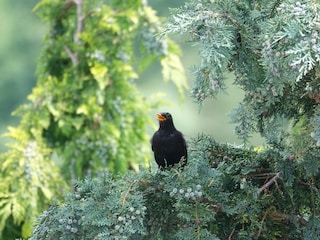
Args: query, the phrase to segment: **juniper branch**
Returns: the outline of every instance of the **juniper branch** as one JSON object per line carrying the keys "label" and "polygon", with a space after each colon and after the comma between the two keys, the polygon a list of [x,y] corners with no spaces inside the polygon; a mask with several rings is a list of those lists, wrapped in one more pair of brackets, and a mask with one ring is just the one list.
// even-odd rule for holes
{"label": "juniper branch", "polygon": [[277,172],[279,173],[276,173],[274,177],[265,184],[258,189],[258,194],[259,194],[265,190],[267,188],[277,181],[278,178],[280,178],[281,172]]}

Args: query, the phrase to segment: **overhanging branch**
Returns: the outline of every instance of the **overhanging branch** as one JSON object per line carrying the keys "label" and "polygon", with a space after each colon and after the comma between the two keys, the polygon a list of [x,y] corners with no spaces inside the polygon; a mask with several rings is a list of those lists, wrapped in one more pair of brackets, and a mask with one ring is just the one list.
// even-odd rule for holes
{"label": "overhanging branch", "polygon": [[262,194],[260,193],[262,192],[273,184],[276,183],[277,179],[280,178],[281,172],[279,172],[275,174],[275,176],[262,186],[258,189],[258,194]]}

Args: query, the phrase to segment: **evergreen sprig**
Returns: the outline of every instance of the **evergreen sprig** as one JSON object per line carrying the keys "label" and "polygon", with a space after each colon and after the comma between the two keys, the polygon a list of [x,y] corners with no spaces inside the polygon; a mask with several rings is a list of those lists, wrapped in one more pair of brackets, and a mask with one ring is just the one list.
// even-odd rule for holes
{"label": "evergreen sprig", "polygon": [[[191,91],[194,99],[201,104],[208,97],[213,97],[225,87],[224,74],[229,71],[235,75],[235,84],[245,91],[245,97],[234,115],[234,121],[238,123],[237,132],[242,139],[247,140],[253,132],[260,132],[269,143],[279,143],[288,132],[288,124],[295,124],[303,116],[313,121],[309,123],[309,129],[314,128],[317,124],[317,116],[315,108],[319,102],[318,90],[319,68],[319,25],[319,3],[310,0],[302,1],[244,1],[238,2],[230,0],[226,1],[190,1],[180,8],[173,10],[165,31],[167,33],[184,33],[198,46],[201,63],[193,70],[195,74],[195,81]],[[320,138],[315,131],[313,135],[316,141]]]}
{"label": "evergreen sprig", "polygon": [[160,62],[164,79],[173,81],[182,97],[187,85],[179,55],[179,47],[167,37],[159,39],[154,35],[161,30],[161,21],[153,9],[148,6],[145,1],[111,1],[105,2],[97,0],[42,0],[34,9],[48,26],[48,31],[45,37],[37,71],[38,82],[25,104],[19,107],[15,114],[21,116],[20,124],[16,128],[12,128],[7,136],[12,138],[14,143],[8,146],[8,151],[0,156],[1,189],[0,206],[0,233],[11,238],[29,236],[35,216],[45,209],[54,196],[61,196],[63,185],[73,179],[83,179],[87,176],[96,176],[97,172],[106,169],[117,173],[124,172],[128,169],[137,169],[139,164],[146,164],[149,156],[149,137],[146,129],[151,122],[149,111],[154,105],[140,93],[135,84],[140,72],[156,60]]}
{"label": "evergreen sprig", "polygon": [[21,129],[10,128],[10,132],[6,134],[16,141],[8,144],[9,151],[1,155],[1,162],[0,175],[1,179],[0,188],[0,229],[1,233],[0,237],[4,236],[8,236],[14,233],[14,229],[19,227],[22,237],[28,237],[33,227],[34,221],[34,217],[41,213],[51,201],[54,196],[58,199],[61,194],[61,190],[68,188],[62,178],[61,180],[59,170],[50,159],[51,150],[45,147],[38,135],[35,140],[25,131]]}
{"label": "evergreen sprig", "polygon": [[301,239],[306,236],[313,240],[320,234],[317,225],[317,210],[319,206],[319,193],[314,175],[306,175],[307,170],[300,167],[300,163],[292,160],[289,156],[283,157],[281,149],[251,149],[219,143],[209,136],[201,135],[190,143],[191,154],[189,163],[182,172],[178,166],[168,171],[151,172],[143,170],[139,172],[130,172],[126,175],[116,176],[109,173],[101,174],[98,178],[77,182],[73,194],[68,195],[64,203],[60,206],[54,205],[42,215],[31,239],[121,239],[257,239]]}
{"label": "evergreen sprig", "polygon": [[[319,51],[319,2],[308,0],[298,2],[293,0],[275,1],[192,0],[174,11],[164,32],[189,34],[191,40],[199,46],[201,62],[195,69],[196,76],[192,93],[196,101],[201,103],[208,97],[214,97],[225,85],[224,73],[230,70],[235,76],[235,83],[246,93],[232,119],[237,123],[237,132],[246,142],[252,133],[259,132],[266,140],[267,146],[258,148],[217,143],[211,136],[201,135],[190,143],[188,164],[182,172],[179,165],[168,170],[154,172],[143,170],[118,176],[107,172],[92,179],[77,182],[73,193],[68,195],[64,203],[53,205],[40,217],[33,233],[32,239],[170,239],[318,239],[320,234],[319,229],[320,188],[319,183],[320,156],[319,147]],[[77,73],[77,68],[68,68],[83,56],[78,48],[81,37],[70,31],[66,34],[76,42],[68,47],[59,58],[62,65],[54,65],[52,83],[59,84],[68,82],[68,78],[62,78],[62,82],[57,81],[62,75],[59,67],[67,63],[68,74]],[[107,7],[103,15],[124,24],[123,29],[102,20],[107,31],[120,41],[124,37],[122,33],[131,33],[126,26],[135,26],[135,20],[129,12],[124,16]],[[88,70],[92,75],[98,87],[106,87],[98,81],[101,66],[90,58],[95,65],[88,65]],[[123,68],[129,60],[126,54],[119,54],[125,61],[113,68],[116,74],[121,69],[133,74],[133,68]],[[53,36],[65,36],[64,22],[58,21]],[[142,47],[146,51],[160,47],[163,51],[168,45],[155,43]],[[60,120],[59,112],[49,104],[48,109],[53,118]],[[116,6],[122,8],[127,5],[122,1],[115,1]],[[129,43],[120,47],[124,53],[130,49]],[[37,98],[35,106],[42,105],[45,98]],[[118,151],[114,156],[120,160],[124,153]],[[48,16],[55,13],[54,8],[47,8]],[[82,160],[89,160],[90,154],[82,154]],[[118,134],[118,124],[111,129]],[[86,107],[78,110],[85,115]],[[142,37],[151,37],[150,31]],[[90,138],[87,144],[96,144]],[[70,9],[66,5],[63,11]],[[124,99],[118,99],[117,105]],[[60,133],[65,134],[63,127]]]}

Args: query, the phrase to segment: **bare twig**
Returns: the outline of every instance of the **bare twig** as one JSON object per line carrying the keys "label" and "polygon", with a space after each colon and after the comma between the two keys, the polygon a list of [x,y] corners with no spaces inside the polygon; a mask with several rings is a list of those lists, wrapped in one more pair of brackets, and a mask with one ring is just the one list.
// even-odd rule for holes
{"label": "bare twig", "polygon": [[133,180],[130,185],[129,185],[127,190],[124,194],[123,198],[122,199],[122,206],[124,206],[126,202],[126,200],[130,192],[130,190],[131,192],[133,188],[137,181],[138,180]]}
{"label": "bare twig", "polygon": [[[273,172],[269,172],[271,173],[264,173],[248,174],[243,176],[243,177],[248,178],[263,179],[267,179],[271,176],[273,176],[277,174]],[[267,171],[270,169],[256,169],[256,171]]]}
{"label": "bare twig", "polygon": [[[77,21],[76,30],[73,36],[73,40],[75,44],[80,44],[80,40],[79,37],[83,29],[83,25],[84,17],[82,11],[83,13],[83,0],[73,0],[72,3],[74,3],[76,5],[77,15]],[[65,46],[64,47],[64,48],[71,60],[73,65],[75,66],[79,63],[78,54],[71,51],[69,47]],[[68,7],[73,5],[71,3],[69,4],[67,9],[70,8]]]}
{"label": "bare twig", "polygon": [[77,25],[76,32],[74,34],[74,41],[77,45],[78,44],[80,43],[79,36],[81,33],[83,29],[83,22],[84,18],[82,13],[83,9],[82,10],[83,4],[83,0],[74,0],[75,5],[76,3],[77,13]]}
{"label": "bare twig", "polygon": [[228,239],[229,240],[231,240],[235,231],[235,228],[233,228],[232,232],[229,234]]}
{"label": "bare twig", "polygon": [[78,56],[77,54],[72,52],[67,46],[64,46],[64,48],[71,60],[73,65],[74,65],[74,66],[78,64]]}
{"label": "bare twig", "polygon": [[276,222],[288,222],[292,223],[295,222],[299,222],[302,226],[306,226],[308,223],[308,221],[302,217],[298,215],[290,214],[288,214],[276,211],[276,208],[274,207],[270,207],[267,213],[268,213],[268,217],[272,220]]}
{"label": "bare twig", "polygon": [[277,189],[279,193],[282,198],[284,197],[283,194],[283,192],[281,191],[279,186],[277,182],[275,182],[276,188]]}
{"label": "bare twig", "polygon": [[275,176],[262,186],[258,189],[258,194],[259,194],[267,188],[277,181],[278,178],[280,178],[281,172],[279,172],[275,174]]}
{"label": "bare twig", "polygon": [[259,239],[260,236],[263,228],[263,225],[268,214],[269,210],[270,209],[267,209],[262,219],[261,224],[259,228],[259,230],[256,236],[256,239]]}
{"label": "bare twig", "polygon": [[201,232],[200,221],[198,214],[198,206],[196,203],[195,208],[196,206],[195,213],[195,222],[197,226],[197,231],[196,229],[197,235],[198,237],[196,238],[200,239]]}

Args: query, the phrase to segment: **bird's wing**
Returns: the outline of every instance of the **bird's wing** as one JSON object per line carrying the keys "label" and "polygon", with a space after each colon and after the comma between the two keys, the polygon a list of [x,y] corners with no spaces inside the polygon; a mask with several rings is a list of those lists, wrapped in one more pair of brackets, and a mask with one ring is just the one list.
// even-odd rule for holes
{"label": "bird's wing", "polygon": [[158,137],[156,136],[160,134],[158,133],[160,132],[156,131],[150,141],[151,143],[151,147],[152,151],[156,150],[154,149],[155,143],[155,139]]}

